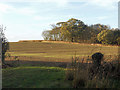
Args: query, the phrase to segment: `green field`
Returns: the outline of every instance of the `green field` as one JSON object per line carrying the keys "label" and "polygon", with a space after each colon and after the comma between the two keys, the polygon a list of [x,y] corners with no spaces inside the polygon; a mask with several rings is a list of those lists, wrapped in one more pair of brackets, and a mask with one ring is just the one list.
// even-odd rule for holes
{"label": "green field", "polygon": [[3,70],[3,88],[60,88],[71,87],[69,83],[68,83],[64,80],[65,76],[65,72],[63,68],[51,67],[16,67],[18,68],[7,69]]}
{"label": "green field", "polygon": [[[75,55],[81,59],[84,58],[88,58],[88,56],[90,56],[94,53],[99,51],[105,55],[105,60],[110,60],[110,58],[106,57],[110,55],[116,58],[115,55],[118,55],[118,47],[114,46],[96,46],[88,44],[78,44],[60,43],[41,42],[10,42],[10,49],[7,53],[11,54],[11,56],[19,56],[19,61],[20,59],[19,66],[17,67],[13,67],[1,70],[3,71],[3,83],[2,83],[4,88],[72,88],[72,82],[68,81],[65,80],[65,74],[66,68],[65,70],[66,63],[68,63],[72,61],[72,56],[76,56]],[[10,58],[6,58],[7,63],[8,62],[12,62],[13,63],[14,58],[12,57]],[[15,64],[17,64],[17,61],[15,61]]]}

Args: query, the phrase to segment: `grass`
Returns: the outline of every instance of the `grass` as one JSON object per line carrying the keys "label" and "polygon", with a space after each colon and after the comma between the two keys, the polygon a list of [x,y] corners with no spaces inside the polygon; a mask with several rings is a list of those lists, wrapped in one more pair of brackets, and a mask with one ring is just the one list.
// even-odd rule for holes
{"label": "grass", "polygon": [[36,67],[30,66],[32,67],[28,66],[30,67],[19,67],[13,68],[3,69],[3,89],[4,87],[7,88],[60,88],[71,87],[69,83],[65,83],[67,82],[65,80],[64,82],[65,72],[64,68],[52,67]]}
{"label": "grass", "polygon": [[[101,68],[97,69],[97,73],[95,70],[97,68],[93,67],[93,64],[86,63],[86,65],[84,66],[85,63],[77,62],[78,61],[77,57],[73,59],[72,63],[67,66],[66,71],[66,75],[65,79],[71,81],[72,83],[73,88],[120,88],[120,75],[119,77],[120,73],[120,66],[119,68],[120,63],[116,62],[114,63],[110,62],[112,63],[101,64]],[[94,74],[94,75],[90,73],[94,73],[92,72],[95,71]],[[92,71],[89,69],[93,69]],[[106,74],[107,76],[107,77],[105,76]],[[95,66],[95,63],[94,64]]]}
{"label": "grass", "polygon": [[[116,58],[115,54],[116,55],[118,55],[119,50],[118,47],[114,46],[95,46],[88,44],[77,44],[63,43],[59,43],[41,42],[10,42],[10,50],[6,53],[10,53],[13,57],[9,58],[6,58],[6,62],[7,61],[13,62],[11,61],[14,60],[14,56],[19,56],[20,64],[20,66],[18,67],[14,67],[1,70],[3,71],[3,89],[4,87],[7,88],[70,88],[79,86],[80,87],[94,87],[94,84],[98,85],[100,84],[96,84],[96,81],[87,81],[87,86],[86,83],[86,79],[82,77],[87,77],[86,74],[85,75],[81,69],[76,75],[75,73],[70,71],[71,69],[60,68],[65,66],[62,64],[67,62],[67,63],[72,61],[71,59],[74,55],[80,59],[82,58],[86,59],[87,57],[92,55],[94,53],[99,51],[100,52],[104,54],[105,58],[105,60],[109,61],[111,59],[111,60],[115,60]],[[119,87],[118,83],[120,83],[119,81],[115,81],[115,83],[113,87]],[[73,81],[65,80],[69,78],[71,79],[73,78],[74,79]],[[15,64],[17,63],[17,59],[14,63]],[[99,83],[105,83],[101,81],[100,81]],[[115,58],[110,59],[112,58],[110,57],[114,57]],[[85,68],[85,65],[82,66]],[[71,76],[74,75],[74,78]],[[82,83],[78,82],[81,81]],[[82,67],[81,65],[80,68]],[[85,79],[85,83],[84,81]]]}
{"label": "grass", "polygon": [[83,58],[89,56],[90,56],[94,53],[100,51],[98,52],[102,52],[105,56],[113,55],[111,56],[118,55],[118,47],[114,46],[95,46],[87,44],[78,44],[62,43],[58,43],[42,42],[11,42],[9,43],[10,47],[10,50],[7,52],[11,54],[11,56],[19,56],[24,57],[20,59],[22,60],[23,58],[23,61],[25,56],[27,60],[27,56],[28,58],[28,60],[45,61],[56,61],[56,59],[59,63],[59,61],[66,62],[64,61],[68,62],[72,62],[71,61],[72,56],[75,54],[76,51],[76,56],[80,56],[78,57]]}

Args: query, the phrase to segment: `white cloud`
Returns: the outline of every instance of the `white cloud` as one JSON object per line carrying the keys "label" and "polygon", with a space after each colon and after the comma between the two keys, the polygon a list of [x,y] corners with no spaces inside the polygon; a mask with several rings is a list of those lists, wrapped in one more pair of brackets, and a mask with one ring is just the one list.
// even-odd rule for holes
{"label": "white cloud", "polygon": [[110,8],[115,8],[114,4],[118,2],[118,0],[92,0],[90,1],[86,0],[88,3],[93,4],[99,6]]}
{"label": "white cloud", "polygon": [[[27,15],[25,16],[31,15],[30,21],[32,18],[33,22],[33,23],[24,22],[20,26],[19,22],[17,26],[16,24],[10,25],[9,22],[13,24],[12,20],[11,22],[8,19],[5,24],[7,24],[8,22],[8,29],[9,31],[7,35],[9,39],[14,41],[15,39],[17,40],[26,38],[25,39],[39,38],[40,35],[36,35],[36,33],[33,38],[33,36],[31,37],[28,35],[30,35],[35,32],[40,34],[40,32],[37,32],[39,29],[42,30],[50,29],[50,24],[55,24],[56,22],[63,21],[67,21],[69,18],[74,17],[76,18],[76,15],[72,14],[74,15],[68,14],[70,15],[63,14],[62,16],[62,13],[58,15],[56,13],[52,15],[43,15],[39,13],[43,10],[46,12],[52,10],[56,9],[60,9],[56,7],[66,7],[70,9],[74,9],[79,8],[85,10],[83,9],[92,5],[96,7],[102,7],[104,9],[113,9],[117,7],[117,5],[115,7],[115,3],[117,4],[118,0],[14,0],[14,2],[18,1],[19,2],[27,2],[25,1],[32,2],[39,2],[41,4],[47,3],[50,4],[55,5],[55,7],[51,7],[49,8],[45,7],[45,9],[39,9],[33,6],[23,6],[17,7],[9,3],[0,3],[0,25],[3,20],[1,20],[5,18],[1,18],[5,15],[5,16],[7,15],[6,13],[18,14],[23,15]],[[90,16],[86,17],[82,14],[77,16],[78,17],[84,21],[84,22],[89,24],[90,23],[94,23],[103,21],[104,23],[105,19],[111,18],[109,16],[105,16],[102,14],[103,16],[93,17],[95,16],[94,14],[91,18]],[[73,4],[68,4],[71,2],[84,2],[79,5],[73,6]],[[7,2],[8,0],[0,0],[0,2]],[[25,32],[28,33],[29,31],[29,34],[28,34],[23,35],[24,31]],[[12,34],[14,32],[15,33],[21,34],[20,35]],[[33,28],[33,30],[34,31],[30,33],[29,30],[31,30],[31,32]],[[28,37],[22,37],[22,35],[24,36],[28,36]],[[13,18],[12,16],[13,20],[14,21],[14,17]],[[21,26],[23,27],[25,28],[21,28]],[[12,1],[10,0],[9,0],[9,2]],[[25,23],[28,23],[28,25],[26,24]],[[27,19],[25,20],[26,22],[27,20]],[[37,21],[38,19],[40,21]],[[11,25],[11,28],[9,28],[10,27]],[[23,21],[24,19],[25,19],[24,17]],[[36,21],[34,21],[35,19]],[[10,33],[11,31],[12,33]],[[83,12],[84,14],[84,11]],[[4,21],[5,23],[5,20]],[[43,21],[45,22],[42,22]]]}
{"label": "white cloud", "polygon": [[59,0],[55,0],[56,4],[57,2],[58,7],[63,7],[67,6],[69,1],[67,0],[61,0],[63,1]]}
{"label": "white cloud", "polygon": [[0,3],[0,12],[3,13],[7,13],[11,11],[9,10],[14,10],[15,8],[11,6],[6,4]]}
{"label": "white cloud", "polygon": [[68,5],[66,4],[70,1],[68,0],[0,0],[0,2],[33,2],[46,3],[56,3],[58,7],[59,6],[63,6]]}
{"label": "white cloud", "polygon": [[99,16],[101,17],[96,17],[97,20],[104,20],[109,18],[111,17],[105,16]]}
{"label": "white cloud", "polygon": [[14,6],[4,3],[0,3],[0,15],[3,15],[7,13],[16,13],[26,15],[36,14],[34,13],[38,12],[34,9],[30,7],[17,7],[17,8]]}
{"label": "white cloud", "polygon": [[0,24],[3,24],[4,19],[3,21],[4,18],[3,18],[5,14],[10,12],[10,11],[14,9],[12,6],[6,4],[0,3]]}
{"label": "white cloud", "polygon": [[119,0],[70,0],[67,2],[84,2],[88,4],[89,5],[94,5],[98,6],[103,7],[106,9],[113,9],[117,7],[117,5],[115,4],[117,4]]}
{"label": "white cloud", "polygon": [[64,4],[70,2],[85,2],[89,3],[96,4],[104,6],[106,6],[106,5],[118,2],[120,0],[0,0],[2,2],[35,2],[48,3],[52,2],[53,3],[54,2]]}
{"label": "white cloud", "polygon": [[53,18],[53,16],[49,17],[38,16],[34,16],[33,19],[35,20],[39,20],[37,21],[42,20],[49,20]]}
{"label": "white cloud", "polygon": [[14,11],[21,14],[28,15],[35,14],[36,12],[37,11],[29,7],[25,7],[27,8],[18,8]]}
{"label": "white cloud", "polygon": [[[8,0],[10,1],[6,0],[0,0],[2,2],[33,2],[46,3],[57,3],[55,4],[59,7],[63,7],[67,6],[68,3],[73,2],[84,2],[88,4],[89,5],[94,5],[104,7],[111,9],[113,9],[117,7],[116,5],[115,7],[115,2],[117,4],[119,0]],[[6,8],[2,9],[5,10],[5,9]],[[3,6],[6,7],[8,6]]]}
{"label": "white cloud", "polygon": [[[2,2],[40,2],[44,3],[53,2],[69,2],[69,0],[59,0],[61,1],[57,0],[0,0]],[[71,1],[72,0],[70,0],[70,1]]]}

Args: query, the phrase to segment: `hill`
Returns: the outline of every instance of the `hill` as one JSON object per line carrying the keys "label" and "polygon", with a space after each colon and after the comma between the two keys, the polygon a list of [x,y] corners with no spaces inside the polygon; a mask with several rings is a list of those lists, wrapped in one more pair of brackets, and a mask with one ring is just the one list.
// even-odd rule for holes
{"label": "hill", "polygon": [[[112,56],[115,57],[117,54],[118,56],[118,51],[119,51],[117,46],[108,46],[88,44],[71,43],[65,42],[67,43],[59,42],[54,42],[43,41],[41,42],[10,42],[9,44],[10,46],[10,50],[6,53],[10,53],[12,57],[13,56],[19,56],[20,60],[41,61],[48,61],[63,62],[67,62],[71,61],[71,58],[76,55],[77,57],[82,58],[86,58],[96,52],[100,52],[104,54],[106,58],[107,56],[108,58]],[[5,59],[8,60],[8,58]]]}

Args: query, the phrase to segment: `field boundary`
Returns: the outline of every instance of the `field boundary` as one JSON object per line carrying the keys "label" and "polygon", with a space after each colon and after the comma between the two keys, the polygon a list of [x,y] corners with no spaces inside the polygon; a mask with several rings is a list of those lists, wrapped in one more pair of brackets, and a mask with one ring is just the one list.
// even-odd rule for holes
{"label": "field boundary", "polygon": [[99,46],[103,46],[112,47],[110,46],[116,47],[120,47],[117,45],[106,45],[98,44],[94,44],[82,43],[71,42],[61,41],[53,41],[41,40],[21,40],[17,42],[44,42],[48,43],[46,42],[53,43],[62,43],[75,44],[86,45]]}

